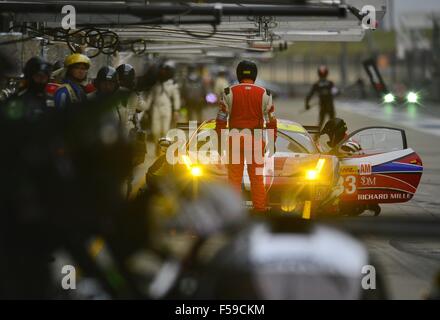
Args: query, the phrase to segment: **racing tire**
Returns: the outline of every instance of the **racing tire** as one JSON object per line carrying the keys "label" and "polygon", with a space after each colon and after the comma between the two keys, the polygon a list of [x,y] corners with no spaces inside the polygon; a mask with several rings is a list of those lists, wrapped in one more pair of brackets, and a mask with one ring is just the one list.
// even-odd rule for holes
{"label": "racing tire", "polygon": [[381,212],[381,207],[377,204],[373,204],[375,205],[370,205],[368,209],[372,211],[373,211],[375,217],[379,216]]}
{"label": "racing tire", "polygon": [[361,215],[365,210],[366,209],[364,205],[340,205],[340,207],[339,209],[341,214],[346,216],[353,217],[357,217]]}

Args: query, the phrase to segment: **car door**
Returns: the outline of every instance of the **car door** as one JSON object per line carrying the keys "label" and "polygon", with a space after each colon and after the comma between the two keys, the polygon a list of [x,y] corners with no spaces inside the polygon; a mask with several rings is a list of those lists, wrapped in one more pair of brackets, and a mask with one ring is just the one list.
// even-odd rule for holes
{"label": "car door", "polygon": [[[340,159],[340,182],[343,186],[343,192],[340,197],[341,201],[368,203],[396,203],[409,201],[414,196],[420,181],[423,169],[422,161],[415,151],[407,146],[405,131],[401,129],[385,127],[369,127],[355,131],[335,148]],[[349,140],[358,142],[363,150],[351,155],[344,154],[342,147]]]}

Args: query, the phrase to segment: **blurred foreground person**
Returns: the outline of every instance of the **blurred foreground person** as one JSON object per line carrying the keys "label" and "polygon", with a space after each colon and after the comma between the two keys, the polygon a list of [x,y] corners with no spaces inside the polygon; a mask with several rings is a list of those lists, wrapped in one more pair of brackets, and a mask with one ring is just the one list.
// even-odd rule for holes
{"label": "blurred foreground person", "polygon": [[318,94],[319,98],[319,126],[321,129],[327,116],[331,119],[335,118],[334,100],[334,96],[338,94],[338,90],[335,86],[333,82],[327,79],[329,72],[328,67],[323,65],[318,68],[318,73],[319,79],[312,87],[309,93],[306,98],[305,102],[305,106],[306,110],[310,110],[310,101],[314,94]]}
{"label": "blurred foreground person", "polygon": [[[240,199],[233,189],[200,181],[199,192],[195,199],[191,185],[169,184],[170,180],[156,180],[155,188],[148,191],[153,200],[151,204],[152,223],[158,227],[154,230],[168,229],[180,244],[187,243],[184,255],[180,250],[178,255],[172,254],[172,247],[160,255],[160,266],[144,289],[148,296],[155,299],[245,299],[280,300],[323,299],[330,300],[387,299],[386,289],[381,277],[381,268],[369,256],[367,249],[361,242],[338,230],[276,212],[250,220],[243,208]],[[375,291],[364,287],[368,280],[363,268],[371,265],[376,268]],[[178,181],[172,176],[167,176],[174,181]],[[154,247],[161,248],[157,242]],[[173,236],[166,236],[171,240]]]}
{"label": "blurred foreground person", "polygon": [[[84,298],[80,294],[82,283],[78,276],[80,269],[83,278],[94,278],[101,288],[93,294],[99,295],[101,291],[112,297],[137,296],[125,280],[110,284],[106,272],[122,273],[115,252],[123,249],[112,249],[112,265],[100,269],[94,255],[88,249],[91,241],[97,237],[103,237],[108,243],[117,242],[121,248],[125,240],[117,241],[120,237],[124,238],[123,229],[127,228],[134,232],[134,228],[122,227],[135,214],[129,214],[130,218],[122,217],[131,210],[120,189],[131,170],[131,151],[117,121],[107,115],[111,111],[104,105],[96,105],[92,108],[60,109],[44,114],[35,122],[25,117],[13,121],[9,118],[0,117],[0,145],[7,151],[0,159],[0,191],[2,195],[0,199],[0,297],[11,299]],[[59,261],[60,250],[69,256],[68,264],[77,269],[77,290],[63,290],[61,281],[63,260]],[[142,247],[142,240],[128,241]],[[140,220],[133,225],[143,225]]]}
{"label": "blurred foreground person", "polygon": [[46,61],[38,57],[34,57],[28,60],[24,68],[25,87],[11,97],[8,100],[1,109],[2,115],[15,120],[24,118],[31,120],[36,120],[44,113],[49,111],[47,103],[47,97],[45,89],[48,83],[52,68],[52,66]]}
{"label": "blurred foreground person", "polygon": [[[185,299],[250,299],[273,300],[338,300],[387,299],[385,287],[382,281],[379,270],[376,272],[377,278],[375,291],[361,287],[365,276],[362,272],[364,266],[372,264],[366,248],[361,242],[335,229],[312,224],[310,222],[286,216],[278,216],[274,211],[273,215],[249,225],[243,229],[217,250],[210,261],[200,264],[197,274],[193,271],[196,267],[188,268],[183,272],[170,297]],[[186,290],[184,281],[189,278],[193,279],[193,290]],[[188,225],[202,219],[190,216],[188,212]],[[373,264],[378,269],[379,265]]]}

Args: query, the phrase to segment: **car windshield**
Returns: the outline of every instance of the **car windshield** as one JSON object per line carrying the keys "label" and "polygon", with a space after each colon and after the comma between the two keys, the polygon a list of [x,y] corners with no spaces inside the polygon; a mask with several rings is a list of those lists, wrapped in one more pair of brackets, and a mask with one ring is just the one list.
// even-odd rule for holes
{"label": "car windshield", "polygon": [[[276,142],[276,146],[277,152],[309,153],[316,153],[317,151],[316,147],[312,139],[306,134],[291,131],[283,130],[280,131]],[[214,141],[211,140],[211,135],[216,133],[212,130],[208,129],[206,130],[201,130],[197,135],[197,151],[200,147],[204,146],[204,150],[210,149],[213,150],[218,150],[215,146],[210,144]],[[191,137],[195,140],[195,135]],[[189,147],[190,143],[186,146]]]}
{"label": "car windshield", "polygon": [[[294,144],[289,145],[287,149],[293,148],[292,152],[305,153],[303,152],[312,153],[317,153],[318,151],[315,144],[312,139],[308,134],[299,132],[283,130],[279,131],[281,133],[293,140],[295,143],[299,145],[299,146],[294,147]],[[281,151],[278,147],[278,138],[277,141],[277,151]],[[282,141],[279,143],[283,143]],[[303,151],[298,151],[301,150]]]}
{"label": "car windshield", "polygon": [[308,150],[302,145],[294,140],[293,140],[283,133],[279,133],[276,142],[276,151],[278,152],[303,153],[310,153],[310,151]]}

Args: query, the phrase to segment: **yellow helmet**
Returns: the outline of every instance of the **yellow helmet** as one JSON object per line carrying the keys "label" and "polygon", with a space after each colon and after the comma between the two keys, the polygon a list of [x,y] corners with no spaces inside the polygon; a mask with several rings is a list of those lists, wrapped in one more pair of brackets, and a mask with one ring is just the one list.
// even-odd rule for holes
{"label": "yellow helmet", "polygon": [[65,58],[64,62],[64,66],[67,67],[71,66],[71,65],[79,63],[83,63],[90,67],[91,62],[90,58],[85,55],[78,53],[73,53]]}

